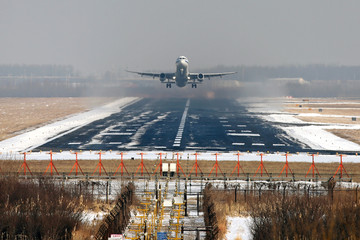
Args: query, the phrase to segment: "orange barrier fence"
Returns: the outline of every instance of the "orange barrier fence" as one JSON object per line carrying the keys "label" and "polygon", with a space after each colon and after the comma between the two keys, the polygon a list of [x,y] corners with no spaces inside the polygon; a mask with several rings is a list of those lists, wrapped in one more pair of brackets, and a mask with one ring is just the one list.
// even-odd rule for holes
{"label": "orange barrier fence", "polygon": [[[195,175],[197,178],[199,173],[204,177],[204,173],[201,169],[197,158],[199,153],[192,154],[195,156],[195,162],[189,173],[185,173],[181,164],[180,159],[181,153],[176,153],[176,169],[173,174],[174,175],[184,177],[189,177]],[[162,177],[164,175],[162,158],[163,153],[159,153],[159,162],[156,166],[155,171],[150,174],[145,165],[144,160],[144,153],[138,153],[141,157],[141,161],[134,174],[135,177],[138,173],[143,177],[145,173],[149,176],[158,174]],[[305,179],[313,179],[321,177],[320,173],[317,168],[315,162],[315,158],[319,154],[311,154],[312,162],[308,170],[305,175]],[[102,156],[105,152],[100,151],[95,153],[99,155],[99,161],[91,176],[109,176],[109,174],[102,163]],[[234,161],[234,167],[230,175],[231,178],[236,171],[236,177],[245,177],[251,173],[246,174],[241,164],[241,154],[239,151],[236,155],[238,156],[237,161]],[[343,164],[343,157],[346,155],[339,154],[340,160],[338,167],[332,176],[334,179],[337,175],[341,180],[345,174],[347,178],[351,178]],[[255,179],[260,169],[260,178],[267,177],[269,179],[270,175],[266,168],[263,159],[264,154],[259,152],[260,159],[260,163],[256,171],[253,176]],[[285,178],[293,177],[294,173],[290,167],[288,157],[292,155],[287,153],[282,156],[285,156],[285,163],[277,178],[280,178],[285,169]],[[215,153],[215,162],[211,170],[207,176],[209,177],[214,173],[217,178],[219,172],[219,178],[227,175],[221,170],[218,158],[219,153]],[[53,158],[54,152],[50,151],[48,153],[50,157],[50,161],[43,175],[45,176],[48,171],[51,176],[55,175],[59,176],[60,175],[54,163]],[[75,156],[75,162],[70,171],[67,175],[69,176],[73,173],[76,176],[81,173],[84,177],[85,174],[79,164],[78,157],[79,152],[72,152]],[[29,174],[33,175],[27,163],[27,155],[31,153],[23,152],[23,162],[18,171],[19,175],[23,174],[25,176]],[[120,163],[115,172],[113,172],[112,176],[116,175],[120,169],[121,176],[127,175],[131,175],[127,169],[123,160],[123,155],[126,154],[122,152],[117,155],[121,155]],[[0,168],[0,172],[4,172]],[[239,173],[241,169],[242,174]],[[195,168],[195,174],[193,171]],[[290,171],[291,175],[288,175]],[[75,168],[75,172],[73,172]]]}

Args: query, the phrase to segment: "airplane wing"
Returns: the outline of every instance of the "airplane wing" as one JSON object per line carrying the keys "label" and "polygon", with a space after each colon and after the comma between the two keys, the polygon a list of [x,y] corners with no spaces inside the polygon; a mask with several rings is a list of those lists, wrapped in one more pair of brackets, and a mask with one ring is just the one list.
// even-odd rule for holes
{"label": "airplane wing", "polygon": [[142,76],[149,76],[153,78],[158,77],[156,78],[161,78],[165,79],[172,80],[174,79],[175,73],[156,73],[146,72],[142,72],[130,71],[126,70],[127,72],[134,73],[138,74]]}
{"label": "airplane wing", "polygon": [[222,73],[190,73],[189,76],[190,74],[190,78],[191,80],[202,78],[206,78],[210,79],[212,77],[221,77],[227,75],[229,75],[237,73],[238,72],[224,72]]}

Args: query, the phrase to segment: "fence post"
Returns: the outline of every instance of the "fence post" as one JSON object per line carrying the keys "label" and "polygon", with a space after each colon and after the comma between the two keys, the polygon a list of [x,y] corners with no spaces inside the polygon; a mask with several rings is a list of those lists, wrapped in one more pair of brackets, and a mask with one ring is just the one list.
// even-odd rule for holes
{"label": "fence post", "polygon": [[245,188],[244,193],[245,203],[247,203],[247,190]]}
{"label": "fence post", "polygon": [[106,187],[105,185],[106,189],[106,203],[108,204],[109,203],[108,198],[109,200],[108,195],[108,189],[109,181],[106,181]]}
{"label": "fence post", "polygon": [[199,207],[200,203],[200,194],[198,191],[197,196],[197,214],[199,217],[200,205]]}
{"label": "fence post", "polygon": [[285,199],[286,193],[286,188],[287,186],[285,184],[283,191],[283,199]]}
{"label": "fence post", "polygon": [[261,199],[261,190],[262,186],[260,186],[259,191],[259,202]]}
{"label": "fence post", "polygon": [[185,216],[187,217],[188,216],[187,201],[187,179],[185,182],[184,196],[185,208]]}

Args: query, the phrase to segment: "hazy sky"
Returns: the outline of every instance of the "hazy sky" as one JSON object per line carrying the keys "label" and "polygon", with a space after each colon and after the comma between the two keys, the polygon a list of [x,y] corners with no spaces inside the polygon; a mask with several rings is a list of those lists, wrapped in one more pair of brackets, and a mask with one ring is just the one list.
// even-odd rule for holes
{"label": "hazy sky", "polygon": [[134,70],[149,70],[156,69],[173,70],[175,59],[180,55],[188,56],[192,68],[204,68],[220,65],[266,65],[322,63],[329,64],[360,65],[360,0],[337,1],[327,0],[303,0],[299,1],[285,0],[228,0],[224,1],[214,0],[184,0],[180,1],[164,0],[125,0],[7,0],[0,0],[0,64],[71,64],[85,74],[127,67]]}

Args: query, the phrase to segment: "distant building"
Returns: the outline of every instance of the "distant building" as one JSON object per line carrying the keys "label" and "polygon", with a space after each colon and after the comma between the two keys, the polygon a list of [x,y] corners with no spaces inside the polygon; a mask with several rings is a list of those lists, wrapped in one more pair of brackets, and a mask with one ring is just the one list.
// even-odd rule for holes
{"label": "distant building", "polygon": [[310,84],[310,82],[305,80],[302,78],[271,78],[267,80],[273,82],[274,82],[282,84],[286,84],[290,83],[299,84],[301,85]]}

